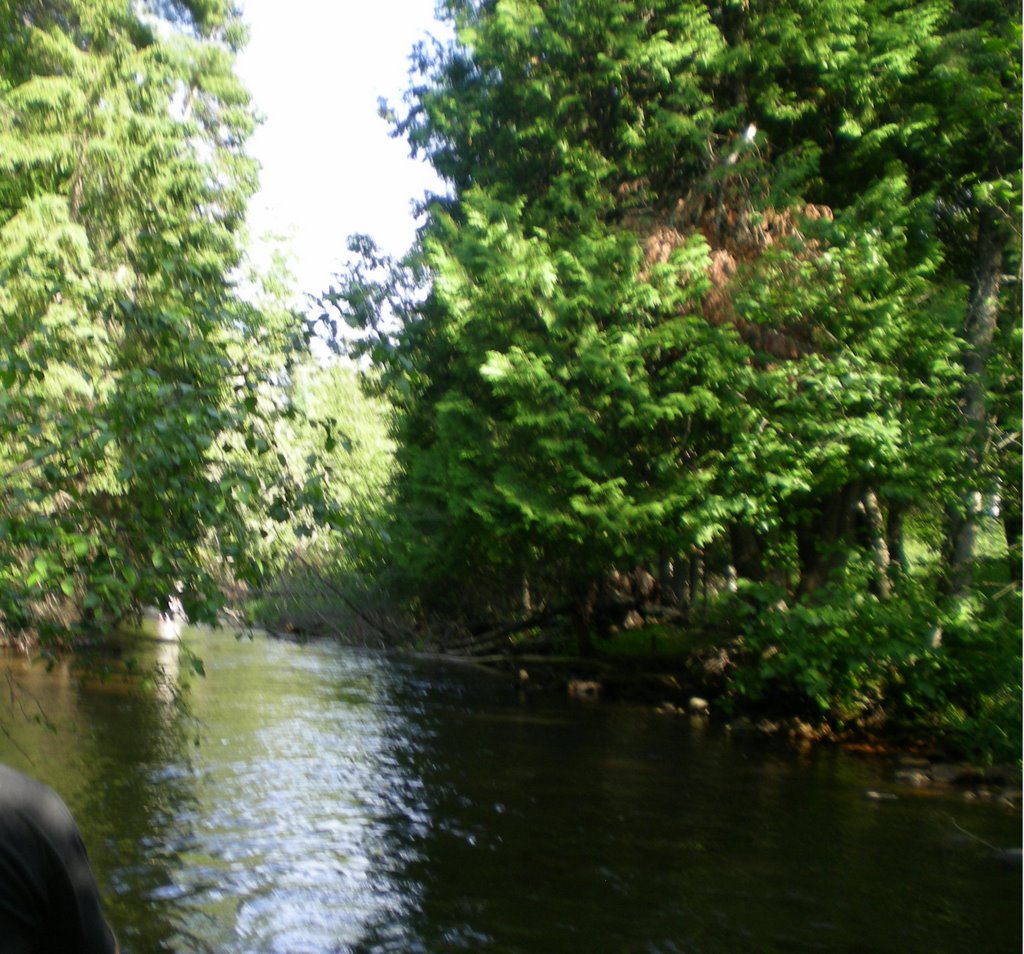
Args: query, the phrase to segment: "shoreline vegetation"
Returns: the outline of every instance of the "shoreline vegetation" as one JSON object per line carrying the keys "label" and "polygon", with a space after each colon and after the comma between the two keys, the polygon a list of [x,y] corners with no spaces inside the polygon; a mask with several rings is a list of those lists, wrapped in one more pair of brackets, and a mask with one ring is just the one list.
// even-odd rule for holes
{"label": "shoreline vegetation", "polygon": [[[0,486],[0,640],[37,643],[45,654],[86,647],[149,605],[212,624],[229,602],[253,601],[253,618],[468,657],[575,657],[579,685],[644,666],[678,679],[680,696],[654,700],[671,713],[700,697],[718,714],[815,734],[920,739],[985,765],[1021,761],[1022,300],[1020,16],[1001,0],[782,0],[778,2],[441,0],[451,39],[413,50],[406,98],[379,106],[382,119],[444,182],[421,202],[422,227],[400,259],[353,235],[337,281],[297,313],[283,268],[257,273],[245,257],[245,213],[258,173],[245,148],[258,114],[233,69],[246,30],[231,0],[0,6]],[[514,668],[541,682],[536,661]]]}
{"label": "shoreline vegetation", "polygon": [[[490,642],[484,653],[428,641],[421,632],[417,642],[393,644],[394,623],[383,633],[364,620],[365,627],[356,644],[447,665],[468,666],[529,694],[563,695],[584,705],[621,704],[646,707],[667,718],[684,719],[698,726],[712,725],[738,737],[761,739],[802,751],[817,745],[830,745],[890,763],[889,784],[884,790],[865,790],[865,798],[882,801],[953,791],[966,800],[991,800],[1019,813],[1022,808],[1022,769],[1020,761],[994,763],[984,759],[972,759],[946,739],[910,726],[891,726],[881,721],[837,727],[824,718],[786,709],[785,702],[751,707],[728,695],[725,673],[730,664],[724,650],[654,655],[599,654],[588,658],[537,651],[538,646],[527,641],[498,652]],[[279,617],[267,632],[268,637],[299,642],[321,639],[352,640],[321,615],[319,624],[302,629]],[[666,638],[663,627],[653,633],[637,632],[639,640]]]}
{"label": "shoreline vegetation", "polygon": [[[696,727],[714,726],[736,737],[761,740],[803,753],[815,746],[837,746],[849,752],[889,763],[885,787],[865,790],[864,798],[883,802],[952,792],[969,801],[991,801],[1019,813],[1024,805],[1021,762],[999,762],[974,758],[939,736],[907,726],[889,726],[883,722],[835,727],[826,719],[788,710],[784,702],[750,707],[728,695],[724,674],[730,665],[725,650],[656,655],[600,654],[586,658],[554,653],[551,642],[542,647],[529,640],[497,652],[490,640],[485,652],[429,640],[421,628],[414,642],[396,637],[398,624],[392,619],[382,628],[365,613],[354,626],[349,606],[336,611],[337,618],[349,620],[342,626],[317,611],[300,627],[280,616],[254,624],[269,638],[299,643],[329,639],[446,665],[468,666],[529,695],[562,695],[581,705],[620,704],[647,708],[668,719],[684,719]],[[138,637],[134,629],[113,643],[106,636],[77,658],[86,679],[95,670],[103,681],[111,678],[109,651],[122,656]],[[170,618],[151,607],[141,616],[157,629],[150,639],[177,642],[187,620]],[[252,612],[227,607],[214,627],[252,632]],[[0,639],[0,650],[30,655],[40,647]],[[654,645],[667,638],[664,627],[649,634],[639,630],[637,637]],[[1005,863],[1019,863],[1019,852],[994,850],[994,857]],[[188,652],[189,672],[203,676],[202,658]],[[180,687],[168,686],[171,695],[188,708],[187,696]]]}
{"label": "shoreline vegetation", "polygon": [[309,592],[303,600],[295,600],[295,592],[259,596],[249,610],[271,637],[296,641],[331,639],[484,671],[526,693],[560,694],[585,703],[620,703],[646,706],[665,716],[711,721],[738,735],[777,739],[799,748],[817,744],[838,745],[850,751],[900,758],[895,782],[904,787],[957,786],[969,797],[998,797],[1014,808],[1020,809],[1021,761],[992,760],[992,753],[966,747],[940,725],[890,720],[882,709],[840,724],[831,713],[808,706],[806,698],[789,691],[751,701],[736,691],[731,682],[746,656],[742,636],[725,639],[698,628],[686,629],[682,622],[640,625],[628,632],[626,644],[618,632],[592,639],[593,653],[585,657],[574,654],[575,642],[566,615],[553,614],[544,627],[523,622],[472,635],[448,624],[431,628],[376,611],[354,612],[352,600],[327,606],[338,592],[332,585],[330,594]]}

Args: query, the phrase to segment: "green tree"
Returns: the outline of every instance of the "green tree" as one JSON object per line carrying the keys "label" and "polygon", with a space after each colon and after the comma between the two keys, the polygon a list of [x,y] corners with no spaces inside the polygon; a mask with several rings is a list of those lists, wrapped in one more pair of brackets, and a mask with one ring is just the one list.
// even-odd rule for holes
{"label": "green tree", "polygon": [[287,322],[241,300],[231,277],[241,261],[239,233],[256,172],[243,147],[254,123],[248,95],[233,74],[233,55],[245,34],[227,2],[140,3],[62,2],[0,4],[0,376],[0,624],[11,634],[26,628],[68,634],[68,626],[131,615],[143,604],[160,604],[179,587],[191,617],[210,620],[221,603],[217,576],[255,572],[247,554],[246,505],[268,496],[255,474],[237,467],[223,450],[230,434],[269,453],[261,392],[281,370],[292,334]]}
{"label": "green tree", "polygon": [[262,550],[268,570],[265,586],[256,595],[258,616],[273,626],[282,623],[317,631],[342,629],[355,639],[372,618],[373,636],[387,631],[387,578],[380,573],[388,551],[387,512],[394,448],[387,434],[388,406],[380,397],[366,393],[370,382],[346,361],[325,362],[310,358],[292,368],[289,385],[290,415],[277,420],[275,443],[284,459],[283,482],[298,488],[287,523],[266,522]]}
{"label": "green tree", "polygon": [[[1019,336],[1019,313],[1000,289],[1007,262],[1017,267],[1020,127],[1017,23],[1003,4],[902,0],[649,3],[453,2],[444,5],[457,30],[451,46],[418,51],[420,79],[396,128],[445,177],[450,191],[429,201],[430,219],[407,267],[426,274],[427,291],[395,303],[410,286],[399,267],[375,284],[370,265],[334,300],[347,320],[363,327],[397,407],[396,556],[421,607],[475,618],[517,612],[524,577],[548,604],[571,606],[584,651],[603,585],[617,573],[689,564],[724,593],[733,583],[756,614],[747,633],[779,676],[825,708],[856,696],[862,711],[899,687],[948,614],[937,591],[907,556],[906,527],[955,507],[971,523],[962,501],[1013,483],[1019,360],[992,349]],[[765,624],[765,606],[795,609],[785,625]],[[945,569],[964,581],[973,542]],[[939,669],[969,668],[966,653],[933,659]],[[967,98],[953,95],[975,73],[980,79]],[[800,669],[813,648],[821,665]]]}
{"label": "green tree", "polygon": [[[970,591],[985,497],[1002,497],[1011,549],[1019,546],[1020,500],[1020,419],[1012,420],[997,411],[999,381],[1020,380],[1020,322],[1021,120],[1020,21],[1018,8],[1002,2],[977,2],[955,5],[927,60],[924,77],[927,105],[920,110],[918,140],[909,144],[932,178],[939,208],[949,276],[967,286],[968,294],[960,329],[963,378],[958,417],[964,450],[957,499],[950,507],[950,583],[953,593],[962,596]],[[1011,565],[1019,566],[1019,553],[1011,556]]]}

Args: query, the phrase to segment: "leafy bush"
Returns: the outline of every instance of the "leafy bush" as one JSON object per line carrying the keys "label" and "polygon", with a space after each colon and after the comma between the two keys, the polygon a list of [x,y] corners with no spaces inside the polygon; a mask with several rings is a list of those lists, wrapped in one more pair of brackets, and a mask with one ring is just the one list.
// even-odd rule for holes
{"label": "leafy bush", "polygon": [[745,663],[732,672],[731,695],[749,705],[796,708],[843,728],[888,727],[940,738],[966,755],[982,760],[1018,759],[1021,728],[1021,660],[1019,630],[1008,618],[1007,607],[993,602],[944,604],[935,597],[935,587],[924,581],[902,578],[898,598],[882,600],[869,593],[860,577],[870,569],[853,565],[844,577],[815,594],[814,600],[788,606],[776,592],[764,587],[748,587],[743,593]]}

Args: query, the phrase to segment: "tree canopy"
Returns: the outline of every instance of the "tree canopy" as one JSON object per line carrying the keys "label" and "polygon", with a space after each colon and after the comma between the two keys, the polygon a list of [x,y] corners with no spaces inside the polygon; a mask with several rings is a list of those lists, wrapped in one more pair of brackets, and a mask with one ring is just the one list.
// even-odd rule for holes
{"label": "tree canopy", "polygon": [[[450,0],[441,6],[457,28],[452,44],[421,47],[414,58],[416,78],[395,128],[446,180],[446,194],[428,197],[429,220],[409,258],[380,281],[358,266],[329,302],[365,333],[355,347],[375,356],[399,413],[394,558],[406,571],[411,599],[424,610],[478,621],[521,613],[525,584],[532,606],[570,606],[583,652],[614,620],[613,581],[640,569],[656,581],[659,602],[694,608],[701,589],[754,612],[746,642],[777,654],[776,673],[827,709],[830,689],[861,667],[890,688],[928,650],[947,674],[965,662],[949,633],[979,640],[999,585],[974,580],[995,503],[1019,522],[1020,122],[1019,22],[1007,3],[901,0],[730,2]],[[1019,581],[1019,532],[1000,530],[994,546]]]}
{"label": "tree canopy", "polygon": [[11,635],[29,629],[66,637],[94,622],[119,619],[180,592],[191,617],[211,620],[222,602],[219,581],[255,573],[246,542],[252,530],[251,507],[271,508],[278,498],[271,471],[244,465],[239,447],[273,461],[268,415],[277,411],[270,393],[284,368],[297,324],[293,315],[251,304],[239,295],[242,223],[257,171],[244,146],[255,122],[248,95],[233,73],[233,55],[245,35],[232,5],[217,0],[128,3],[124,0],[0,3],[0,480],[0,625]]}

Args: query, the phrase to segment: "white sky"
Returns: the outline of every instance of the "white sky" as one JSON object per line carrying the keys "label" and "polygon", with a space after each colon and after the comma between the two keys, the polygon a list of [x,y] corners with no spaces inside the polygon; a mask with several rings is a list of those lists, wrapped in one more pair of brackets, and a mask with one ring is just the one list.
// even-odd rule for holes
{"label": "white sky", "polygon": [[[250,205],[249,226],[255,240],[269,232],[286,238],[298,292],[318,294],[326,290],[346,253],[346,237],[355,232],[369,233],[385,251],[400,255],[410,245],[415,227],[410,204],[439,184],[427,164],[410,159],[406,142],[390,138],[388,125],[378,116],[378,95],[398,106],[407,83],[408,57],[414,43],[428,35],[445,36],[445,27],[433,21],[434,0],[242,0],[243,17],[250,30],[250,42],[239,58],[238,70],[265,121],[250,142],[250,151],[262,164],[261,189]],[[253,257],[260,262],[265,255],[257,244]]]}

